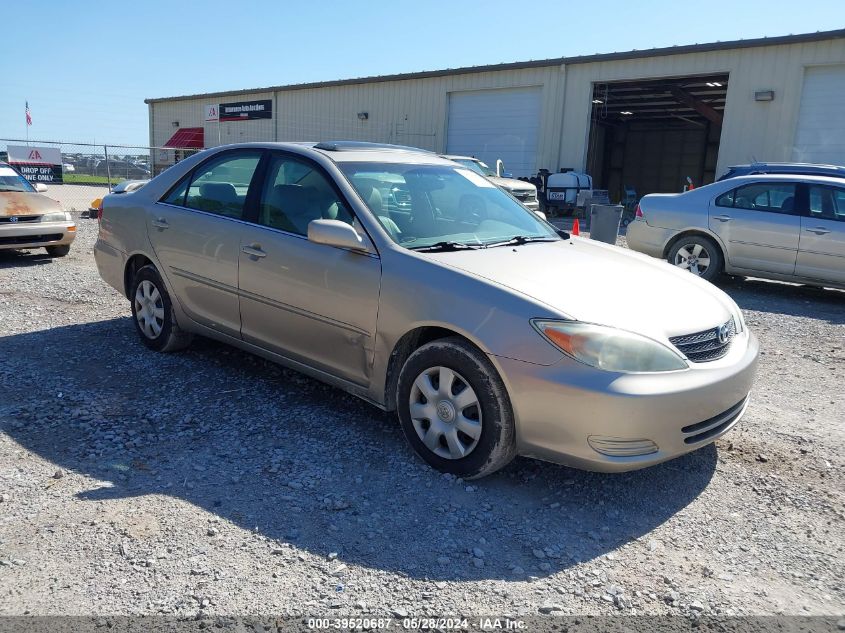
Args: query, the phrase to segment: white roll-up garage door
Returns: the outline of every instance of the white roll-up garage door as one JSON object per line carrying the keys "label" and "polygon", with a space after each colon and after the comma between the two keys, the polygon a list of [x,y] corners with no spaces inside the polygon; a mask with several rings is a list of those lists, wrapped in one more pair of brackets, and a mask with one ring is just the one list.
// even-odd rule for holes
{"label": "white roll-up garage door", "polygon": [[845,98],[845,65],[809,67],[805,71],[801,101],[793,151],[793,160],[804,162],[823,163],[845,165]]}
{"label": "white roll-up garage door", "polygon": [[541,88],[496,89],[450,93],[447,132],[447,154],[476,156],[495,169],[496,159],[503,159],[506,171],[517,177],[534,175],[537,169],[536,165],[541,103]]}

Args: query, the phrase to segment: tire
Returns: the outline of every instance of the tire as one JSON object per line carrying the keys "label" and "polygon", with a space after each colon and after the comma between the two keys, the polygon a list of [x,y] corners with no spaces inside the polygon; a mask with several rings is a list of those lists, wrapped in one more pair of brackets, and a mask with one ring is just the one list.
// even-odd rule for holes
{"label": "tire", "polygon": [[148,265],[138,270],[133,279],[130,290],[130,300],[134,326],[142,341],[149,349],[159,352],[170,352],[188,347],[193,335],[180,329],[174,318],[172,304],[163,281],[154,266]]}
{"label": "tire", "polygon": [[52,246],[46,247],[47,254],[53,257],[64,257],[68,255],[70,251],[70,245],[61,245],[59,246]]}
{"label": "tire", "polygon": [[[498,373],[483,353],[458,337],[449,337],[423,345],[409,356],[399,375],[397,393],[397,411],[405,437],[417,454],[435,469],[467,479],[484,477],[507,465],[516,454],[515,425],[509,397]],[[452,383],[448,394],[442,389],[445,379]]]}
{"label": "tire", "polygon": [[[687,270],[708,281],[713,281],[723,270],[724,263],[722,254],[718,246],[711,239],[696,235],[681,237],[672,247],[667,256],[667,261],[671,264]],[[702,263],[706,258],[706,266],[702,266]]]}

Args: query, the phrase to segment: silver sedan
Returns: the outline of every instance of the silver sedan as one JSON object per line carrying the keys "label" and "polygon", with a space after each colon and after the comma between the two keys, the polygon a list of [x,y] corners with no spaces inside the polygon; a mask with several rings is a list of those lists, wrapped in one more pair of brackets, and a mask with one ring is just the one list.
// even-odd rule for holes
{"label": "silver sedan", "polygon": [[663,259],[710,281],[721,273],[794,281],[815,285],[845,288],[845,179],[820,176],[804,176],[779,174],[746,176],[729,179],[681,194],[654,194],[646,196],[640,201],[635,220],[628,227],[627,241],[630,248]]}
{"label": "silver sedan", "polygon": [[410,446],[433,467],[468,479],[490,474],[520,454],[594,470],[621,471],[648,466],[705,446],[734,426],[747,408],[759,347],[733,300],[711,284],[652,258],[557,231],[478,173],[430,153],[411,149],[349,142],[319,144],[279,143],[226,146],[205,151],[179,163],[137,191],[105,197],[95,256],[101,276],[129,299],[139,339],[153,351],[182,349],[197,334],[215,338],[333,384],[387,411],[395,411]]}

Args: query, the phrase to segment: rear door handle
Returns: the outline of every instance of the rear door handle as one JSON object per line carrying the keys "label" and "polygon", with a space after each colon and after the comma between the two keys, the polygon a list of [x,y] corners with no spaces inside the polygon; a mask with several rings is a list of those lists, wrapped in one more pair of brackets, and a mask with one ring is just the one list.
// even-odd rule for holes
{"label": "rear door handle", "polygon": [[831,232],[830,231],[830,230],[823,227],[817,227],[813,228],[807,228],[804,230],[814,233],[818,235],[823,235]]}
{"label": "rear door handle", "polygon": [[733,218],[730,216],[724,215],[720,215],[718,216],[714,216],[714,219],[719,221],[722,222],[726,222],[731,220]]}
{"label": "rear door handle", "polygon": [[154,227],[161,229],[165,229],[169,228],[168,222],[163,218],[157,218],[151,222]]}
{"label": "rear door handle", "polygon": [[267,256],[267,253],[262,250],[258,244],[254,244],[247,246],[242,246],[240,251],[246,254],[252,256],[250,257],[262,258]]}

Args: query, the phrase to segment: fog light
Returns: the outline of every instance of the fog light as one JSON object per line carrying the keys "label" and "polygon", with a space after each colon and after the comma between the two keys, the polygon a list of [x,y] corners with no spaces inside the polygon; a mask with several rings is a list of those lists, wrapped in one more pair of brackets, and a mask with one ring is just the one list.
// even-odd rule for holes
{"label": "fog light", "polygon": [[658,452],[658,447],[653,441],[646,439],[630,439],[600,436],[588,436],[588,443],[592,449],[601,454],[613,457],[629,457],[646,455]]}

